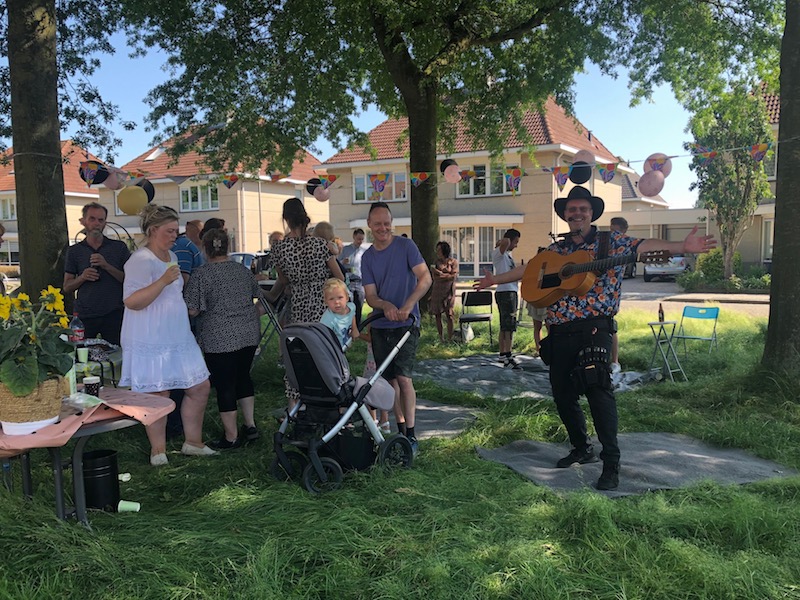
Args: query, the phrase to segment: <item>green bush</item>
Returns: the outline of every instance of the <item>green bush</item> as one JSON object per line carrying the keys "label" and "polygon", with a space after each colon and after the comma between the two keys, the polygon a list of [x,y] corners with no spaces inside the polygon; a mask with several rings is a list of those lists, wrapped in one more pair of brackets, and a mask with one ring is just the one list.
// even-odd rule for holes
{"label": "green bush", "polygon": [[[708,253],[702,254],[698,257],[695,269],[704,273],[708,282],[722,281],[724,278],[724,269],[722,252],[721,248],[715,248]],[[741,273],[742,261],[740,252],[735,252],[733,259],[733,271],[735,275]]]}
{"label": "green bush", "polygon": [[741,290],[744,286],[742,280],[738,276],[734,275],[729,279],[722,281],[722,286],[724,290],[729,292],[733,292]]}
{"label": "green bush", "polygon": [[705,283],[705,274],[701,271],[685,271],[676,278],[676,282],[687,292],[693,292],[702,288]]}
{"label": "green bush", "polygon": [[771,275],[766,273],[759,276],[745,278],[742,282],[745,289],[764,290],[769,290],[771,283]]}

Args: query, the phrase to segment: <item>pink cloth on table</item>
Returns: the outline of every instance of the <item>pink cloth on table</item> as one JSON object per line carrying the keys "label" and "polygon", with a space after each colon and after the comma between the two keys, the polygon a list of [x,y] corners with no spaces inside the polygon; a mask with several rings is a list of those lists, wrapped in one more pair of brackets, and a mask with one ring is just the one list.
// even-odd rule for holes
{"label": "pink cloth on table", "polygon": [[101,404],[86,409],[79,415],[70,415],[63,418],[58,422],[26,435],[8,435],[0,434],[0,457],[14,456],[33,448],[63,447],[83,425],[123,417],[133,418],[144,425],[148,425],[166,416],[174,410],[175,404],[168,398],[156,395],[139,393],[115,388],[104,388],[101,392]]}

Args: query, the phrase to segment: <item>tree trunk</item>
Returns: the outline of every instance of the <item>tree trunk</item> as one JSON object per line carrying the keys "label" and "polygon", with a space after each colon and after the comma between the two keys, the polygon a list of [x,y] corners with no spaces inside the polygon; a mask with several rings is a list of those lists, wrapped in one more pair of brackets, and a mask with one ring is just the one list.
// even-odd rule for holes
{"label": "tree trunk", "polygon": [[41,290],[50,284],[60,287],[63,280],[63,251],[68,242],[66,221],[57,90],[56,33],[55,0],[7,0],[8,20],[8,46],[11,92],[11,110],[22,288],[35,302]]}
{"label": "tree trunk", "polygon": [[405,98],[409,119],[410,166],[412,172],[432,172],[436,174],[418,187],[411,187],[411,207],[412,237],[420,249],[428,264],[435,262],[435,247],[439,239],[438,183],[440,183],[440,175],[436,162],[437,152],[436,148],[438,123],[437,110],[438,97],[435,84],[426,81],[416,99]]}
{"label": "tree trunk", "polygon": [[800,295],[800,238],[795,230],[800,220],[800,180],[797,176],[796,165],[800,164],[800,38],[797,34],[800,29],[800,0],[786,0],[786,21],[781,50],[780,103],[780,114],[774,244],[773,253],[770,315],[762,364],[777,374],[787,376],[794,379],[800,376],[800,305],[797,301]]}

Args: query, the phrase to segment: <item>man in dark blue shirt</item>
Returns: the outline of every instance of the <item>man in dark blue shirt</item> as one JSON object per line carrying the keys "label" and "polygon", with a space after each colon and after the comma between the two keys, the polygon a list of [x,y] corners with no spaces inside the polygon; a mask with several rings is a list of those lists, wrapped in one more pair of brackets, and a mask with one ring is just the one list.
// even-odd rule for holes
{"label": "man in dark blue shirt", "polygon": [[85,327],[86,338],[96,337],[99,333],[106,341],[119,345],[124,308],[122,296],[124,273],[123,268],[131,253],[124,242],[110,239],[103,234],[107,217],[107,209],[96,201],[83,206],[80,222],[83,226],[86,236],[84,240],[68,248],[65,263],[63,290],[65,294],[77,291],[77,297],[74,307]]}

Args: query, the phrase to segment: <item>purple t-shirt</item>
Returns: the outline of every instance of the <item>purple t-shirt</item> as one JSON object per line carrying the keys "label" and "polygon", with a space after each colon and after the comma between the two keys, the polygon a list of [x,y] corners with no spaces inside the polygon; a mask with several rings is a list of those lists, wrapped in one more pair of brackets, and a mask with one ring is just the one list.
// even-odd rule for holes
{"label": "purple t-shirt", "polygon": [[[392,241],[387,248],[378,251],[373,244],[364,254],[361,262],[362,282],[364,286],[375,284],[378,297],[392,303],[398,308],[402,306],[413,292],[417,284],[417,278],[412,269],[417,266],[424,263],[424,259],[415,243],[410,239],[397,236],[393,236]],[[378,329],[389,329],[407,326],[409,322],[398,322],[382,318],[375,321],[372,326]],[[412,311],[419,321],[420,315],[418,304],[415,304]]]}

